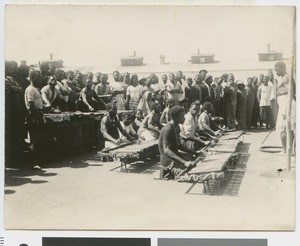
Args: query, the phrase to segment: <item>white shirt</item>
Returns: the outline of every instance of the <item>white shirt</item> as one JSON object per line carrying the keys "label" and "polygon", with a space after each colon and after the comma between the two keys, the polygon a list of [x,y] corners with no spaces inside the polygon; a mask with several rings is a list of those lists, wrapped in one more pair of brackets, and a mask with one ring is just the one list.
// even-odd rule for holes
{"label": "white shirt", "polygon": [[260,95],[260,99],[259,106],[270,106],[271,104],[270,100],[271,96],[271,92],[272,90],[271,86],[267,85],[269,86],[261,85],[258,89],[257,95]]}
{"label": "white shirt", "polygon": [[197,129],[198,117],[193,117],[189,111],[186,115],[185,113],[185,120],[183,124],[182,123],[181,131],[181,135],[185,137],[194,136],[195,136]]}
{"label": "white shirt", "polygon": [[50,86],[51,85],[47,85],[43,87],[41,91],[43,102],[45,103],[45,107],[49,107],[57,97],[63,98],[62,97],[59,90],[56,88],[55,87],[53,91]]}
{"label": "white shirt", "polygon": [[209,116],[206,112],[202,112],[200,115],[198,122],[199,129],[201,130],[205,130],[205,126],[204,126],[205,124],[209,126],[210,120],[209,121]]}
{"label": "white shirt", "polygon": [[31,85],[30,85],[26,88],[24,97],[25,101],[25,104],[27,109],[30,109],[30,103],[28,102],[34,102],[34,105],[36,109],[43,109],[43,103],[41,93],[39,90]]}
{"label": "white shirt", "polygon": [[137,87],[135,87],[131,85],[127,87],[126,93],[127,97],[128,95],[130,96],[130,100],[137,102],[139,102],[140,97],[140,93],[141,87],[135,86]]}

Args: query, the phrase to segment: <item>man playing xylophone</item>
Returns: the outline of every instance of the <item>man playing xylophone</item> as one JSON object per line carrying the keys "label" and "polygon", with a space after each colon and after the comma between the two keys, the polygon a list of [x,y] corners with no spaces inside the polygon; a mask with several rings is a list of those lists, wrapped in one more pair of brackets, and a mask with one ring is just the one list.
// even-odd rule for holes
{"label": "man playing xylophone", "polygon": [[212,178],[216,178],[213,173],[208,174],[194,175],[187,175],[187,169],[191,169],[197,165],[190,161],[186,161],[178,151],[181,150],[188,153],[197,154],[197,152],[187,148],[181,144],[180,131],[179,124],[183,124],[185,119],[185,112],[183,107],[175,106],[170,109],[169,113],[172,120],[166,124],[161,131],[158,144],[159,148],[160,156],[160,160],[163,167],[163,177],[174,178],[180,182],[198,182]]}
{"label": "man playing xylophone", "polygon": [[134,141],[135,138],[129,135],[122,127],[119,120],[117,113],[117,107],[115,103],[114,103],[109,102],[106,106],[108,113],[106,116],[104,116],[101,122],[101,131],[105,140],[105,147],[108,148],[112,148],[116,147],[122,143],[122,138],[120,138],[120,136],[119,132],[123,135],[130,141]]}
{"label": "man playing xylophone", "polygon": [[199,150],[210,143],[210,141],[205,141],[201,140],[199,136],[197,136],[198,128],[198,118],[200,110],[200,104],[197,102],[193,102],[190,107],[189,112],[185,115],[185,119],[183,125],[182,123],[181,131],[182,143],[187,147],[196,151]]}

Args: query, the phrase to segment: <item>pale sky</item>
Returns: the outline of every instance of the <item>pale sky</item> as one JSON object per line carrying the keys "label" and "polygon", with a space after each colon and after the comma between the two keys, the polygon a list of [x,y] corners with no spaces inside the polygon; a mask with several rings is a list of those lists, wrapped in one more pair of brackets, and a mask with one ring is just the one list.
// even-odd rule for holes
{"label": "pale sky", "polygon": [[188,62],[191,54],[196,53],[199,47],[201,53],[215,53],[215,60],[256,60],[258,52],[267,50],[267,43],[271,43],[271,49],[284,52],[284,57],[290,57],[292,51],[293,23],[293,7],[223,7],[217,6],[211,7],[205,6],[82,6],[20,6],[12,5],[6,7],[6,43],[5,47],[6,59],[19,61],[23,58],[31,64],[49,58],[52,52],[55,59],[63,59],[65,65],[91,65],[120,64],[120,57],[132,55],[134,50],[143,57],[145,63],[159,63],[159,55],[166,55],[166,62]]}

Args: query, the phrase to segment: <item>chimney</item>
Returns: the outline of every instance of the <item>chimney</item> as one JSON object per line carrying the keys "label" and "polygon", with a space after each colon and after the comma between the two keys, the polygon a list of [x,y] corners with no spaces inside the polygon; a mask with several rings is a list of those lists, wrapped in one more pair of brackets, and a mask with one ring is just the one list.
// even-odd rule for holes
{"label": "chimney", "polygon": [[267,46],[268,48],[268,52],[272,51],[270,49],[270,44],[268,42]]}
{"label": "chimney", "polygon": [[136,51],[134,51],[134,55],[132,56],[136,57]]}
{"label": "chimney", "polygon": [[198,47],[198,55],[200,55],[200,49]]}
{"label": "chimney", "polygon": [[53,60],[53,54],[50,54],[50,60]]}
{"label": "chimney", "polygon": [[165,64],[165,57],[166,56],[162,55],[160,57],[160,64],[163,65]]}

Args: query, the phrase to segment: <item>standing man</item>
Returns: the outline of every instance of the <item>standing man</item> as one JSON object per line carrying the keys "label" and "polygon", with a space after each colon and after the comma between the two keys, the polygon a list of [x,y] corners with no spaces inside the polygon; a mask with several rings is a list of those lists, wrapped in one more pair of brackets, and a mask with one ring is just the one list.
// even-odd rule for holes
{"label": "standing man", "polygon": [[159,83],[159,87],[160,91],[159,92],[159,96],[161,104],[161,108],[164,110],[167,105],[168,95],[167,90],[167,86],[168,78],[166,74],[163,74],[162,77],[162,82]]}
{"label": "standing man", "polygon": [[23,90],[24,92],[25,90],[30,84],[29,80],[27,79],[29,75],[29,68],[26,64],[26,61],[22,60],[20,65],[19,66],[19,83]]}
{"label": "standing man", "polygon": [[224,95],[223,90],[222,83],[222,79],[220,76],[217,81],[217,85],[214,92],[215,96],[215,101],[214,105],[215,111],[215,115],[218,117],[223,117],[223,93]]}
{"label": "standing man", "polygon": [[126,108],[132,110],[136,110],[140,100],[140,92],[141,88],[139,87],[138,86],[138,77],[135,73],[131,78],[131,82],[126,91]]}
{"label": "standing man", "polygon": [[112,92],[112,90],[108,82],[107,83],[108,79],[108,75],[104,73],[101,73],[99,80],[100,82],[96,85],[95,90],[95,91],[98,96],[101,95],[110,95]]}
{"label": "standing man", "polygon": [[258,89],[257,94],[257,98],[259,102],[260,110],[260,116],[261,120],[260,127],[261,125],[261,128],[264,121],[266,125],[266,129],[275,127],[274,126],[273,117],[271,109],[271,101],[270,103],[271,92],[272,88],[268,85],[268,77],[266,76],[265,75],[263,79],[263,83]]}
{"label": "standing man", "polygon": [[203,81],[204,82],[206,78],[206,76],[208,72],[207,70],[203,69],[199,71],[199,75],[202,77]]}
{"label": "standing man", "polygon": [[245,89],[246,89],[247,95],[246,113],[246,119],[247,129],[250,130],[251,128],[252,123],[252,119],[254,103],[256,99],[255,89],[254,88],[252,84],[253,79],[251,78],[253,77],[249,77],[247,80],[247,85]]}
{"label": "standing man", "polygon": [[195,83],[191,86],[190,93],[191,102],[198,101],[201,103],[202,101],[202,92],[200,84],[201,84],[201,76],[198,74],[196,74],[194,79],[195,81]]}
{"label": "standing man", "polygon": [[229,74],[228,77],[228,82],[225,86],[224,91],[224,104],[226,104],[226,126],[230,129],[234,129],[235,127],[235,122],[236,106],[237,90],[236,85],[234,81],[234,77],[233,74]]}
{"label": "standing man", "polygon": [[214,90],[212,86],[213,79],[211,75],[207,75],[205,80],[205,84],[207,88],[207,101],[212,103],[213,105],[214,103],[215,98],[214,91]]}
{"label": "standing man", "polygon": [[189,105],[190,104],[195,101],[192,100],[191,93],[191,89],[193,82],[192,78],[190,77],[189,76],[186,80],[185,94],[185,98],[189,101]]}
{"label": "standing man", "polygon": [[263,84],[264,84],[263,80],[264,78],[264,74],[260,74],[259,76],[258,87],[262,85]]}
{"label": "standing man", "polygon": [[32,70],[29,75],[30,80],[31,84],[27,88],[25,91],[25,104],[28,112],[27,115],[27,123],[30,136],[31,146],[33,154],[35,164],[41,164],[38,162],[42,161],[45,156],[42,150],[46,150],[44,147],[46,143],[45,136],[45,131],[43,113],[43,104],[42,97],[41,93],[39,89],[44,82],[42,77],[39,71]]}
{"label": "standing man", "polygon": [[205,76],[203,72],[199,74],[200,78],[199,77],[200,81],[199,86],[200,86],[201,94],[201,104],[203,105],[204,103],[209,101],[209,93],[208,88],[205,82]]}
{"label": "standing man", "polygon": [[40,65],[40,69],[41,75],[43,79],[43,80],[41,84],[39,89],[40,89],[46,85],[47,85],[48,79],[49,81],[49,76],[51,76],[51,73],[49,64],[45,63],[41,63]]}
{"label": "standing man", "polygon": [[[113,98],[112,96],[112,101],[116,103],[118,109],[121,110],[125,110],[125,99],[126,87],[125,83],[121,80],[120,75],[118,71],[114,71],[113,75],[114,81],[110,83],[111,89],[112,87],[112,92]],[[125,81],[128,78],[124,78]]]}
{"label": "standing man", "polygon": [[95,74],[95,80],[93,80],[92,90],[96,91],[95,90],[96,86],[101,82],[101,72],[99,72]]}
{"label": "standing man", "polygon": [[181,106],[184,102],[183,101],[186,97],[185,92],[185,88],[187,87],[185,79],[185,76],[184,76],[182,71],[178,71],[176,74],[176,80],[177,82],[180,86],[183,92],[181,93],[183,94],[179,94],[179,96],[178,100]]}
{"label": "standing man", "polygon": [[113,73],[113,77],[115,82],[120,82],[120,75],[119,71],[114,71]]}
{"label": "standing man", "polygon": [[[277,62],[275,65],[275,71],[279,78],[278,79],[278,83],[277,87],[278,92],[277,97],[279,107],[278,110],[278,115],[276,127],[276,131],[280,132],[282,145],[284,150],[284,153],[286,153],[287,132],[287,111],[289,100],[289,86],[291,86],[291,83],[290,78],[287,72],[286,65],[284,62]],[[293,140],[295,136],[293,136],[294,131],[296,130],[294,126],[296,124],[292,124],[292,136],[291,142],[293,142]],[[294,114],[296,109],[292,107],[292,114]],[[295,101],[293,99],[292,106]]]}
{"label": "standing man", "polygon": [[76,71],[75,69],[74,74],[75,77],[73,81],[75,85],[79,88],[80,88],[80,92],[85,86],[85,84],[83,78],[83,74],[77,70]]}
{"label": "standing man", "polygon": [[247,92],[245,89],[245,87],[244,82],[239,80],[238,82],[237,80],[237,97],[236,114],[237,128],[240,130],[246,130],[247,126],[246,122],[246,118],[247,100]]}
{"label": "standing man", "polygon": [[252,127],[253,125],[256,129],[258,126],[258,121],[260,121],[260,115],[259,102],[257,98],[258,84],[258,78],[255,76],[252,81],[253,86],[255,94],[255,99],[253,107],[252,122]]}
{"label": "standing man", "polygon": [[268,74],[269,79],[269,83],[272,89],[271,94],[271,99],[270,97],[271,103],[271,107],[273,116],[274,124],[275,125],[276,125],[278,112],[277,94],[277,80],[274,79],[274,76],[271,70]]}
{"label": "standing man", "polygon": [[24,139],[24,133],[23,131],[25,122],[22,111],[23,111],[22,103],[24,103],[24,92],[21,87],[13,78],[14,69],[12,62],[5,61],[5,165],[12,167],[20,161],[20,156],[22,152],[23,145]]}
{"label": "standing man", "polygon": [[169,81],[167,87],[168,95],[168,99],[172,99],[179,102],[179,100],[181,97],[183,93],[183,90],[179,83],[177,83],[176,78],[174,74],[175,73],[170,73],[169,76]]}

